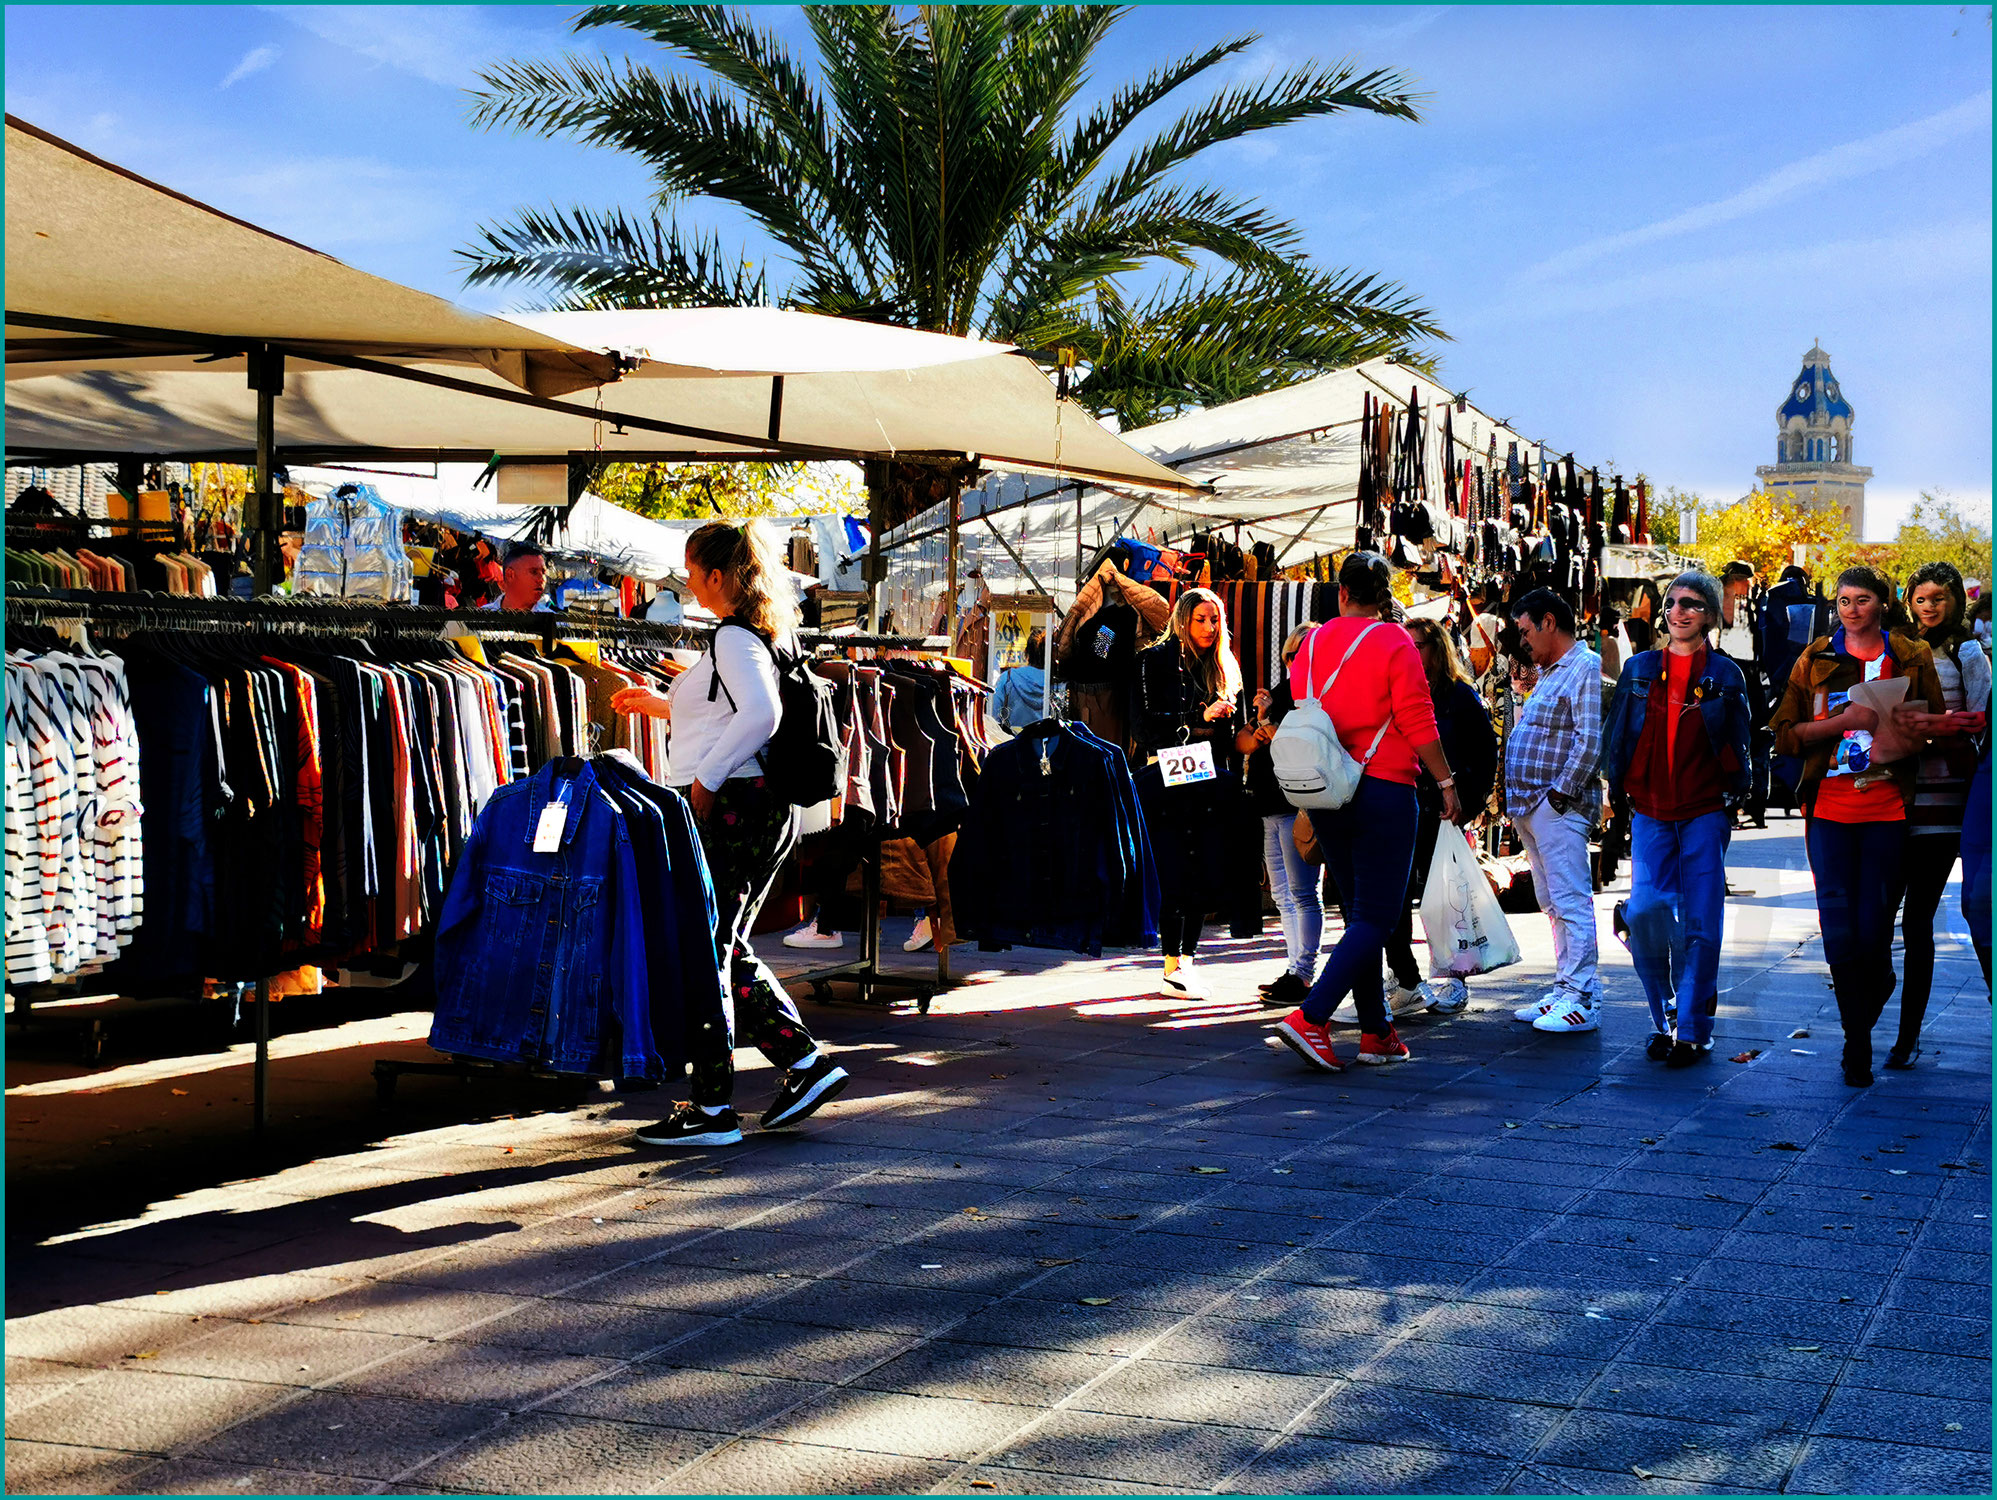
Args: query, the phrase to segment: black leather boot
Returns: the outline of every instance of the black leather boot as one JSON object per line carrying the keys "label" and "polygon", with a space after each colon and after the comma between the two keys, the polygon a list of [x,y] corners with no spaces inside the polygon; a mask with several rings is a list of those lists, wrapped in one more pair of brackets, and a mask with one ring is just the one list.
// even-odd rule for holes
{"label": "black leather boot", "polygon": [[1870,979],[1868,964],[1849,961],[1830,965],[1830,970],[1844,1037],[1842,1063],[1844,1082],[1857,1088],[1870,1085],[1874,1080],[1871,1064],[1871,1034],[1880,1010],[1875,1002],[1876,988]]}

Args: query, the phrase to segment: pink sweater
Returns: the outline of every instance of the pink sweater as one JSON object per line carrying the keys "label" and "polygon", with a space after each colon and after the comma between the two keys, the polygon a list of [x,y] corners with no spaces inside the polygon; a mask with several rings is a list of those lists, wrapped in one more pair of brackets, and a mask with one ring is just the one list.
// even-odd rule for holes
{"label": "pink sweater", "polygon": [[1423,665],[1413,638],[1401,626],[1379,621],[1327,692],[1326,685],[1355,638],[1373,621],[1343,616],[1320,626],[1306,639],[1291,668],[1291,691],[1300,702],[1314,685],[1346,751],[1362,760],[1382,724],[1391,724],[1365,771],[1372,777],[1413,785],[1420,765],[1414,750],[1440,738]]}

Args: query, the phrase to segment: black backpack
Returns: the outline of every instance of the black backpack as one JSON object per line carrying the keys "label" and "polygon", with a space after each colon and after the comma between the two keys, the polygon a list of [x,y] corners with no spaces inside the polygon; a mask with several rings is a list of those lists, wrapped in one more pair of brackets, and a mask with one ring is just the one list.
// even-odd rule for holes
{"label": "black backpack", "polygon": [[[737,617],[722,620],[722,626],[737,626],[756,636],[771,652],[778,676],[780,711],[777,727],[757,758],[769,789],[795,806],[810,807],[831,799],[843,789],[843,743],[835,708],[836,696],[833,684],[812,671],[804,654],[787,655],[778,651],[769,637]],[[722,679],[716,659],[709,701],[717,688],[735,708],[735,701]]]}

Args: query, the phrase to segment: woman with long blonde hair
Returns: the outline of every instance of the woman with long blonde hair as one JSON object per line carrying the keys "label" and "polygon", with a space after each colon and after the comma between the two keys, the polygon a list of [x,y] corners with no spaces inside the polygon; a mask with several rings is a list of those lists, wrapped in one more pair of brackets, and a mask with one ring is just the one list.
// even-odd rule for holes
{"label": "woman with long blonde hair", "polygon": [[686,574],[695,602],[720,620],[709,653],[674,680],[666,695],[635,687],[614,695],[612,710],[667,718],[672,722],[667,783],[686,796],[696,822],[716,897],[715,945],[725,968],[733,1035],[693,1037],[693,1098],[660,1123],[637,1133],[640,1141],[655,1145],[724,1145],[739,1142],[742,1133],[733,1106],[733,1045],[744,1037],[784,1072],[775,1101],[761,1119],[764,1129],[795,1123],[833,1098],[850,1081],[846,1072],[818,1048],[789,996],[749,943],[756,918],[798,839],[799,811],[767,785],[759,759],[781,717],[778,653],[795,654],[798,612],[779,547],[765,526],[716,521],[693,531],[686,545]]}
{"label": "woman with long blonde hair", "polygon": [[1225,612],[1218,596],[1206,588],[1191,588],[1179,595],[1166,637],[1137,656],[1132,718],[1133,738],[1140,767],[1154,767],[1161,750],[1207,745],[1217,774],[1211,779],[1167,788],[1155,768],[1140,782],[1160,883],[1160,937],[1164,957],[1163,992],[1194,999],[1206,997],[1191,968],[1206,916],[1207,853],[1216,821],[1240,813],[1235,744],[1241,726],[1241,674],[1231,646]]}

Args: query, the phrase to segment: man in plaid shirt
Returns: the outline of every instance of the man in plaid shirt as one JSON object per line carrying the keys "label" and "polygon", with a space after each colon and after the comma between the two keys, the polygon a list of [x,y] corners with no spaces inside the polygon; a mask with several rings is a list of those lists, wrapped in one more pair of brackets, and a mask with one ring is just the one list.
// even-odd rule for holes
{"label": "man in plaid shirt", "polygon": [[1567,602],[1549,590],[1537,588],[1508,607],[1539,675],[1505,747],[1505,803],[1529,861],[1540,906],[1551,920],[1557,970],[1556,984],[1539,999],[1515,1011],[1515,1017],[1547,1032],[1589,1032],[1599,1027],[1598,947],[1588,842],[1601,740],[1601,658],[1577,640],[1575,615]]}

